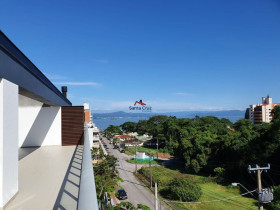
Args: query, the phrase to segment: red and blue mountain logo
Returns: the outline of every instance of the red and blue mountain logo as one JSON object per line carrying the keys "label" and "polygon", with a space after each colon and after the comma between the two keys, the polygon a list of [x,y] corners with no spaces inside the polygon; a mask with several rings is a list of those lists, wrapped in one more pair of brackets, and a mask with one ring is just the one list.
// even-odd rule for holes
{"label": "red and blue mountain logo", "polygon": [[137,104],[139,104],[143,106],[147,105],[141,101],[143,100],[138,100],[140,101],[135,101],[134,106]]}
{"label": "red and blue mountain logo", "polygon": [[146,103],[145,103],[141,100],[137,101],[135,101],[134,106],[129,106],[129,110],[138,110],[144,112],[150,112],[152,111],[152,107],[151,106],[147,106]]}

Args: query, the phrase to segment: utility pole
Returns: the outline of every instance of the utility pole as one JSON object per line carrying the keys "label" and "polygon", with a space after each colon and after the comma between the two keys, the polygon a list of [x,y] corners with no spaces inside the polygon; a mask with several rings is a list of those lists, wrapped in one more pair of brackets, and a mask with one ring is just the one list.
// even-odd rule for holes
{"label": "utility pole", "polygon": [[150,187],[152,190],[152,175],[151,162],[151,154],[149,154],[149,161],[150,175]]}
{"label": "utility pole", "polygon": [[157,182],[155,182],[155,210],[158,210],[158,205],[157,192]]}
{"label": "utility pole", "polygon": [[[259,194],[262,190],[261,175],[261,171],[259,170],[257,170],[257,175],[258,189]],[[260,202],[260,199],[258,199],[258,202],[259,210],[263,210],[263,206]],[[258,165],[255,166],[258,168]]]}
{"label": "utility pole", "polygon": [[250,164],[248,168],[250,174],[251,171],[255,171],[253,172],[257,171],[257,177],[258,193],[258,208],[259,210],[263,210],[263,206],[260,200],[260,194],[262,191],[261,175],[261,174],[263,170],[268,171],[266,170],[270,169],[270,165],[269,163],[267,167],[259,167],[257,164],[255,168],[252,168]]}
{"label": "utility pole", "polygon": [[136,157],[137,153],[137,141],[135,144],[135,172],[137,175],[137,155]]}
{"label": "utility pole", "polygon": [[157,161],[158,159],[158,136],[157,138]]}

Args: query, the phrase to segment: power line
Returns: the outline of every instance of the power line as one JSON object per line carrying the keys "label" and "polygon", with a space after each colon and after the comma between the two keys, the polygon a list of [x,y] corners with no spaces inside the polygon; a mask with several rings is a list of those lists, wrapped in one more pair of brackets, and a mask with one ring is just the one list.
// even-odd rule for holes
{"label": "power line", "polygon": [[270,173],[276,175],[280,175],[279,171],[271,170],[270,169]]}
{"label": "power line", "polygon": [[[235,200],[229,199],[230,200],[225,200],[225,202],[236,205],[246,207],[246,208],[249,206],[243,203],[239,203]],[[207,194],[209,193],[210,196],[218,198],[220,197],[227,198],[227,197],[220,196],[219,194],[214,192],[210,190],[206,190],[204,187],[204,192],[205,190],[208,191]],[[252,193],[250,194],[253,195],[255,197]],[[215,196],[212,195],[214,194]]]}
{"label": "power line", "polygon": [[189,202],[176,201],[172,201],[167,199],[164,199],[164,201],[171,202],[186,204],[197,204],[208,203],[217,202],[229,200],[235,198],[240,197],[253,192],[257,191],[257,190],[256,188],[255,190],[249,191],[245,193],[239,195],[228,197],[222,199],[218,199],[206,201]]}
{"label": "power line", "polygon": [[275,183],[272,178],[269,174],[268,172],[267,174],[272,183],[273,187],[275,186]]}

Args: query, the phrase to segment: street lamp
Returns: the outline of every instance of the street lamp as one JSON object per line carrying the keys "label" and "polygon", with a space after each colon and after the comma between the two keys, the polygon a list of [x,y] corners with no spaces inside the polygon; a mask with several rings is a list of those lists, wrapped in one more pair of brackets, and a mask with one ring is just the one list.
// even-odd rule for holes
{"label": "street lamp", "polygon": [[253,196],[254,196],[247,188],[240,183],[232,183],[232,186],[236,186],[240,185],[242,187],[249,193]]}

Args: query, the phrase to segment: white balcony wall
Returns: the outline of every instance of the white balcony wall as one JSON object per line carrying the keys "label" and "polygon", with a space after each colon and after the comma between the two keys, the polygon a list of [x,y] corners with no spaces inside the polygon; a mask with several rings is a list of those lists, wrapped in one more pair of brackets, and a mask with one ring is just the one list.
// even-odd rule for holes
{"label": "white balcony wall", "polygon": [[12,83],[7,80],[0,78],[0,208],[4,206],[18,191],[18,86]]}
{"label": "white balcony wall", "polygon": [[88,147],[92,148],[93,146],[93,131],[92,133],[93,129],[92,128],[88,128],[89,138],[89,144],[90,146]]}
{"label": "white balcony wall", "polygon": [[94,173],[92,165],[91,145],[92,139],[92,129],[88,128],[88,124],[85,125],[84,136],[84,147],[82,161],[82,169],[81,174],[80,189],[79,193],[78,210],[97,210],[98,206],[96,190],[95,184]]}
{"label": "white balcony wall", "polygon": [[25,96],[19,95],[19,142],[18,146],[21,147],[46,146],[53,145],[61,145],[61,107],[55,106],[46,106],[42,103],[38,101],[32,99]]}

